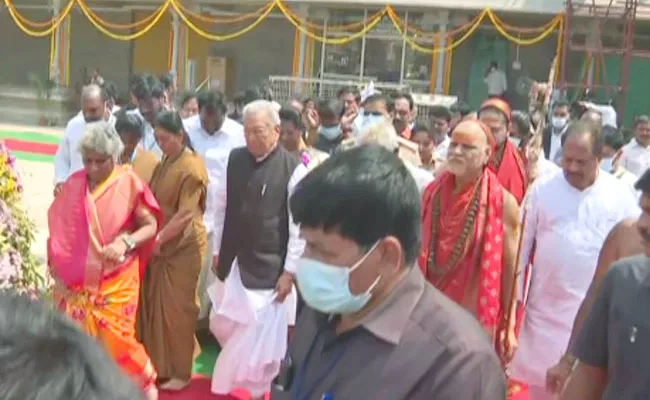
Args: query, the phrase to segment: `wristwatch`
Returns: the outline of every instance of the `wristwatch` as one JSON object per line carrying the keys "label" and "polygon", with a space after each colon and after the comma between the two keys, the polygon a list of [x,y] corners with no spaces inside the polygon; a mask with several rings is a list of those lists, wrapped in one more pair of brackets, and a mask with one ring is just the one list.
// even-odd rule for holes
{"label": "wristwatch", "polygon": [[125,235],[121,237],[124,243],[125,243],[127,247],[127,251],[131,251],[135,249],[136,245],[135,241],[133,239],[130,235]]}

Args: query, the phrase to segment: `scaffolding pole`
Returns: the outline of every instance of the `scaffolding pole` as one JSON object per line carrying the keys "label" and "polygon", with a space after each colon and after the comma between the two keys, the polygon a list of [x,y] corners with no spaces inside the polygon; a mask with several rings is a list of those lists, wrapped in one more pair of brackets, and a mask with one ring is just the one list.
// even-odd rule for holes
{"label": "scaffolding pole", "polygon": [[[597,88],[604,89],[611,98],[613,94],[618,95],[618,112],[619,120],[624,116],[626,107],[631,63],[633,57],[650,58],[650,51],[634,50],[634,37],[635,23],[637,16],[638,0],[609,0],[608,4],[599,3],[595,0],[580,2],[566,0],[565,19],[562,49],[562,63],[558,85],[562,93],[566,95],[567,88],[575,88],[580,90]],[[604,55],[614,55],[622,58],[618,81],[614,83],[597,84],[582,82],[570,82],[568,75],[569,55],[573,52],[582,53],[593,56],[596,62],[602,63],[604,77],[607,82],[607,73]],[[612,21],[622,23],[624,28],[622,42],[619,46],[611,47],[604,47],[602,41],[604,27],[608,21]],[[585,44],[577,44],[572,40],[578,18],[588,21],[596,22],[590,29],[597,28],[596,32],[592,32],[597,36],[596,45],[585,40]]]}

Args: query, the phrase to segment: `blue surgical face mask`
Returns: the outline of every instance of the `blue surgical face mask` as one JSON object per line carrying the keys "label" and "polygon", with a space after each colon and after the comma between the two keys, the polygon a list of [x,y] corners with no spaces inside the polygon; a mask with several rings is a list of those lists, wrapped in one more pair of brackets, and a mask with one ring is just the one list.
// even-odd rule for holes
{"label": "blue surgical face mask", "polygon": [[382,115],[376,115],[370,114],[368,115],[364,115],[361,125],[362,130],[374,124],[384,120],[385,117]]}
{"label": "blue surgical face mask", "polygon": [[321,135],[325,138],[329,140],[333,140],[339,137],[342,133],[342,131],[340,125],[336,125],[336,126],[329,127],[325,127],[321,126],[319,130],[319,135]]}
{"label": "blue surgical face mask", "polygon": [[308,305],[318,311],[329,314],[345,314],[357,312],[363,308],[371,298],[371,293],[381,279],[380,275],[365,292],[357,295],[351,293],[349,283],[351,273],[362,264],[377,246],[378,241],[359,261],[349,268],[342,266],[334,266],[316,260],[305,258],[300,259],[296,275],[297,284],[301,294]]}
{"label": "blue surgical face mask", "polygon": [[606,157],[608,158],[603,158],[600,163],[600,168],[607,172],[611,172],[613,169],[613,158],[611,157]]}

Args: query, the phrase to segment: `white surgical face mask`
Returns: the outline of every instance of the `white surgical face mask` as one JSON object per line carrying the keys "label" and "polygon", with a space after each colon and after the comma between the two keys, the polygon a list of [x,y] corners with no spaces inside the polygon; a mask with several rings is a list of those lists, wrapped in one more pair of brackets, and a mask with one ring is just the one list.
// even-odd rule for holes
{"label": "white surgical face mask", "polygon": [[366,291],[360,294],[351,294],[349,283],[351,273],[360,266],[375,249],[378,244],[378,240],[364,256],[351,267],[329,265],[319,261],[307,258],[300,258],[296,274],[297,285],[306,303],[314,309],[327,314],[347,314],[356,312],[362,309],[371,298],[371,293],[381,279],[379,275]]}
{"label": "white surgical face mask", "polygon": [[556,129],[562,129],[567,125],[568,121],[569,120],[565,117],[557,117],[553,116],[551,120],[552,126]]}
{"label": "white surgical face mask", "polygon": [[512,144],[516,146],[515,147],[519,148],[521,142],[521,138],[517,137],[510,136],[509,139]]}
{"label": "white surgical face mask", "polygon": [[600,163],[600,168],[605,171],[608,172],[612,172],[613,168],[613,157],[606,157],[608,158],[603,158]]}

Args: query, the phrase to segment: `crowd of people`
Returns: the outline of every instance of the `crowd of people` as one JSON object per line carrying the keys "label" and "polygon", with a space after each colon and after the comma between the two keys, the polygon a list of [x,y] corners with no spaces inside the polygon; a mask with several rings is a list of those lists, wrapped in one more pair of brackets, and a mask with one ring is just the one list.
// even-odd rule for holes
{"label": "crowd of people", "polygon": [[[234,98],[232,112],[222,92],[177,95],[173,77],[142,74],[132,79],[130,105],[120,108],[108,82],[88,84],[81,92],[81,111],[69,121],[55,160],[55,199],[49,211],[48,267],[54,280],[53,298],[59,312],[97,340],[146,399],[157,399],[159,390],[180,391],[190,384],[193,361],[198,351],[196,330],[205,325],[222,347],[212,375],[212,393],[225,394],[242,387],[258,400],[271,391],[272,399],[522,399],[539,400],[638,399],[650,397],[643,346],[649,328],[643,317],[650,266],[650,118],[638,116],[630,143],[593,103],[583,103],[578,115],[564,100],[553,101],[546,129],[537,129],[527,112],[514,110],[499,96],[491,96],[475,111],[463,104],[431,108],[428,121],[418,121],[414,101],[409,93],[361,93],[355,88],[342,88],[335,99],[295,99],[282,106],[257,89]],[[44,373],[30,355],[51,364],[63,352],[89,352],[88,345],[61,315],[45,324],[41,306],[3,295],[0,300],[0,316],[10,307],[36,313],[32,320],[0,318],[1,323],[19,326],[0,341],[0,397],[10,400],[32,398],[44,388],[18,377]],[[139,398],[107,393],[111,387],[94,384],[73,389],[83,397],[67,396],[77,379],[92,379],[93,372],[77,372],[96,361],[94,368],[109,368],[98,354],[87,361],[67,355],[79,377],[65,372],[46,398]],[[65,346],[52,348],[52,331]]]}

